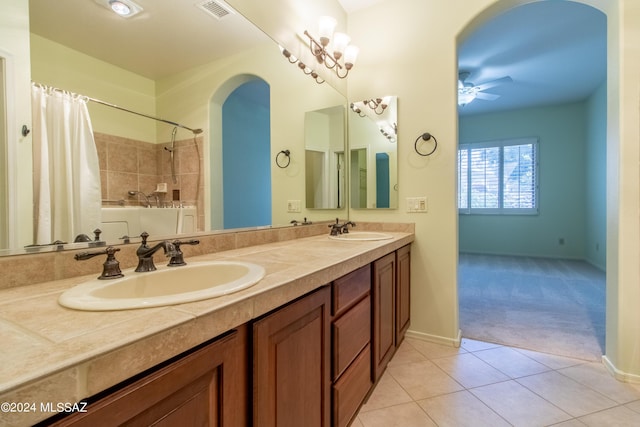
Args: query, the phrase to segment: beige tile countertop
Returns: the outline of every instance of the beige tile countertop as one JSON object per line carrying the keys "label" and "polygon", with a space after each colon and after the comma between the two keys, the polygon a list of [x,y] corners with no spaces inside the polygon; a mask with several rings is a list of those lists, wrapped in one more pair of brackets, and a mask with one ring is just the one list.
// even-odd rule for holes
{"label": "beige tile countertop", "polygon": [[[78,402],[212,338],[262,315],[332,281],[413,241],[415,235],[410,232],[389,232],[393,239],[374,241],[337,241],[330,239],[327,234],[253,246],[186,258],[187,262],[224,259],[251,262],[264,266],[267,274],[258,284],[236,293],[202,301],[162,307],[104,312],[77,311],[60,306],[56,300],[65,289],[94,278],[96,274],[0,290],[0,404],[7,402],[14,405],[13,409],[20,409],[17,404],[34,404],[24,412],[13,412],[0,407],[0,426],[28,425],[56,414],[41,411],[41,403]],[[127,268],[124,274],[136,274]]]}

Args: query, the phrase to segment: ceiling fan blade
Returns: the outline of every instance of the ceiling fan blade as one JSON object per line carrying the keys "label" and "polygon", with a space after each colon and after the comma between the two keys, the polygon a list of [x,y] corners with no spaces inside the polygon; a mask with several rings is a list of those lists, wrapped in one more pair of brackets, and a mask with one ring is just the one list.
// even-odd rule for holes
{"label": "ceiling fan blade", "polygon": [[492,101],[499,98],[500,97],[499,95],[481,92],[479,92],[476,94],[476,98],[479,99],[485,100]]}
{"label": "ceiling fan blade", "polygon": [[478,89],[480,91],[497,86],[499,85],[513,82],[512,78],[508,76],[501,78],[483,83],[476,86]]}

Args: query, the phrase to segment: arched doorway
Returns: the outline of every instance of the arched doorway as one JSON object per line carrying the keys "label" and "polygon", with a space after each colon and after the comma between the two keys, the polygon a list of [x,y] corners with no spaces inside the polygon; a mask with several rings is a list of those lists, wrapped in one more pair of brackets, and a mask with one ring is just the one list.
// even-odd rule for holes
{"label": "arched doorway", "polygon": [[[606,77],[602,77],[599,90],[593,90],[593,100],[576,99],[561,101],[566,108],[551,103],[534,106],[521,104],[501,111],[479,112],[473,118],[459,117],[459,143],[483,142],[473,146],[476,152],[493,141],[503,142],[511,138],[539,136],[536,174],[540,180],[537,187],[538,212],[530,218],[503,211],[483,215],[482,209],[469,210],[459,217],[458,232],[461,252],[540,257],[586,259],[602,268],[606,265],[603,256],[593,258],[593,251],[602,253],[606,248],[606,187],[604,183],[594,191],[592,182],[606,182],[606,114],[607,108]],[[595,8],[576,2],[534,2],[511,9],[503,13],[504,7],[513,2],[505,1],[493,6],[493,16],[487,11],[470,23],[459,42],[466,42],[482,32],[495,31],[506,43],[499,41],[482,47],[483,52],[471,59],[467,49],[464,60],[459,57],[460,71],[474,71],[478,80],[489,80],[484,74],[490,74],[497,69],[512,70],[516,68],[510,61],[530,64],[538,57],[551,57],[561,51],[558,47],[570,41],[556,38],[551,46],[543,37],[553,33],[554,17],[558,17],[558,28],[568,24],[573,16],[576,20],[593,16],[599,20],[602,46],[606,46],[606,16]],[[517,262],[504,269],[505,260],[485,258],[479,262],[503,262],[502,268],[491,272],[490,278],[503,283],[490,289],[480,286],[474,289],[474,302],[481,298],[481,293],[494,294],[502,287],[524,299],[535,311],[537,299],[542,299],[544,290],[521,282],[530,278]],[[503,343],[518,346],[536,346],[536,333],[543,337],[545,316],[538,316],[536,321],[523,321],[520,329],[510,330],[511,323],[515,324],[513,312],[506,311],[498,315],[498,308],[494,301],[493,308],[480,311],[479,317],[493,317],[495,328],[484,337],[504,333]],[[603,275],[599,280],[602,288],[599,295],[601,311],[595,316],[588,312],[585,318],[600,336],[594,338],[593,357],[599,359],[598,350],[604,352],[604,307],[605,281]],[[575,145],[562,148],[559,144],[551,146],[548,141],[568,139],[554,134],[562,126],[559,114],[569,117],[584,110],[585,114],[575,126]],[[464,280],[463,273],[459,273],[460,326],[465,334],[465,317],[469,322],[474,316],[465,316],[465,306],[471,298],[460,287]],[[545,28],[545,33],[518,46],[511,42],[524,34],[535,34],[535,27]],[[579,146],[589,132],[597,133],[598,147]],[[598,162],[588,164],[584,157],[575,165],[583,150]],[[563,164],[560,149],[574,150]],[[557,338],[563,342],[557,351],[568,351],[567,339]],[[495,187],[499,189],[504,186],[506,173],[502,174]],[[606,71],[606,52],[597,64]],[[570,188],[566,180],[579,181],[583,175],[587,177]],[[505,271],[516,271],[511,278],[504,279]],[[594,121],[602,125],[596,129],[587,129]],[[553,348],[547,335],[548,348],[533,348],[544,351]],[[502,94],[499,87],[486,91]],[[510,37],[509,28],[517,32],[518,36]],[[597,236],[588,235],[594,228],[598,230]],[[574,344],[582,341],[585,337],[576,337]],[[568,190],[561,194],[561,189],[566,183]],[[514,305],[523,303],[523,299],[514,300]],[[562,203],[569,203],[563,208],[557,206]],[[585,350],[576,346],[576,353]],[[563,233],[573,233],[570,239]],[[549,166],[556,161],[555,170]],[[534,22],[537,15],[541,22]],[[580,28],[587,32],[592,28]],[[565,129],[571,133],[571,125]],[[490,78],[503,77],[495,74]]]}
{"label": "arched doorway", "polygon": [[255,76],[243,75],[228,80],[214,95],[210,106],[212,127],[211,136],[210,165],[210,196],[211,204],[210,215],[211,229],[227,229],[271,225],[270,122],[270,92],[268,84],[263,80]]}

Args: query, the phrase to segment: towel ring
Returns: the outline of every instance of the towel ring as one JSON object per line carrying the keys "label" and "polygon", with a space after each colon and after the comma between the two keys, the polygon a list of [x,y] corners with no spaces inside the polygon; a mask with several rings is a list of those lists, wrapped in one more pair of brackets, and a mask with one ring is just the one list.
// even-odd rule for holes
{"label": "towel ring", "polygon": [[[282,150],[276,155],[276,159],[275,159],[277,166],[281,168],[285,168],[289,166],[290,162],[290,150]],[[286,164],[282,165],[280,162],[280,155],[282,155],[286,156]]]}
{"label": "towel ring", "polygon": [[[427,132],[425,132],[416,139],[414,144],[414,148],[417,153],[421,156],[429,156],[435,152],[437,148],[438,142],[437,144],[437,140],[434,136]],[[421,138],[424,141],[428,141],[432,139],[433,139],[434,143],[434,147],[431,151],[427,153],[423,153],[419,151],[418,147],[418,143]]]}

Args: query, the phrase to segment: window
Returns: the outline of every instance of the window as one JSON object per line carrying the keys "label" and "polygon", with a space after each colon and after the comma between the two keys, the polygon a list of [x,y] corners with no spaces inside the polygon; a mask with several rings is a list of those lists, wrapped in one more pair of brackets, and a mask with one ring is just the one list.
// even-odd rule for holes
{"label": "window", "polygon": [[469,144],[461,144],[458,151],[458,207],[460,213],[471,214],[537,214],[538,187],[537,182],[537,147],[538,143],[536,138],[526,138]]}

